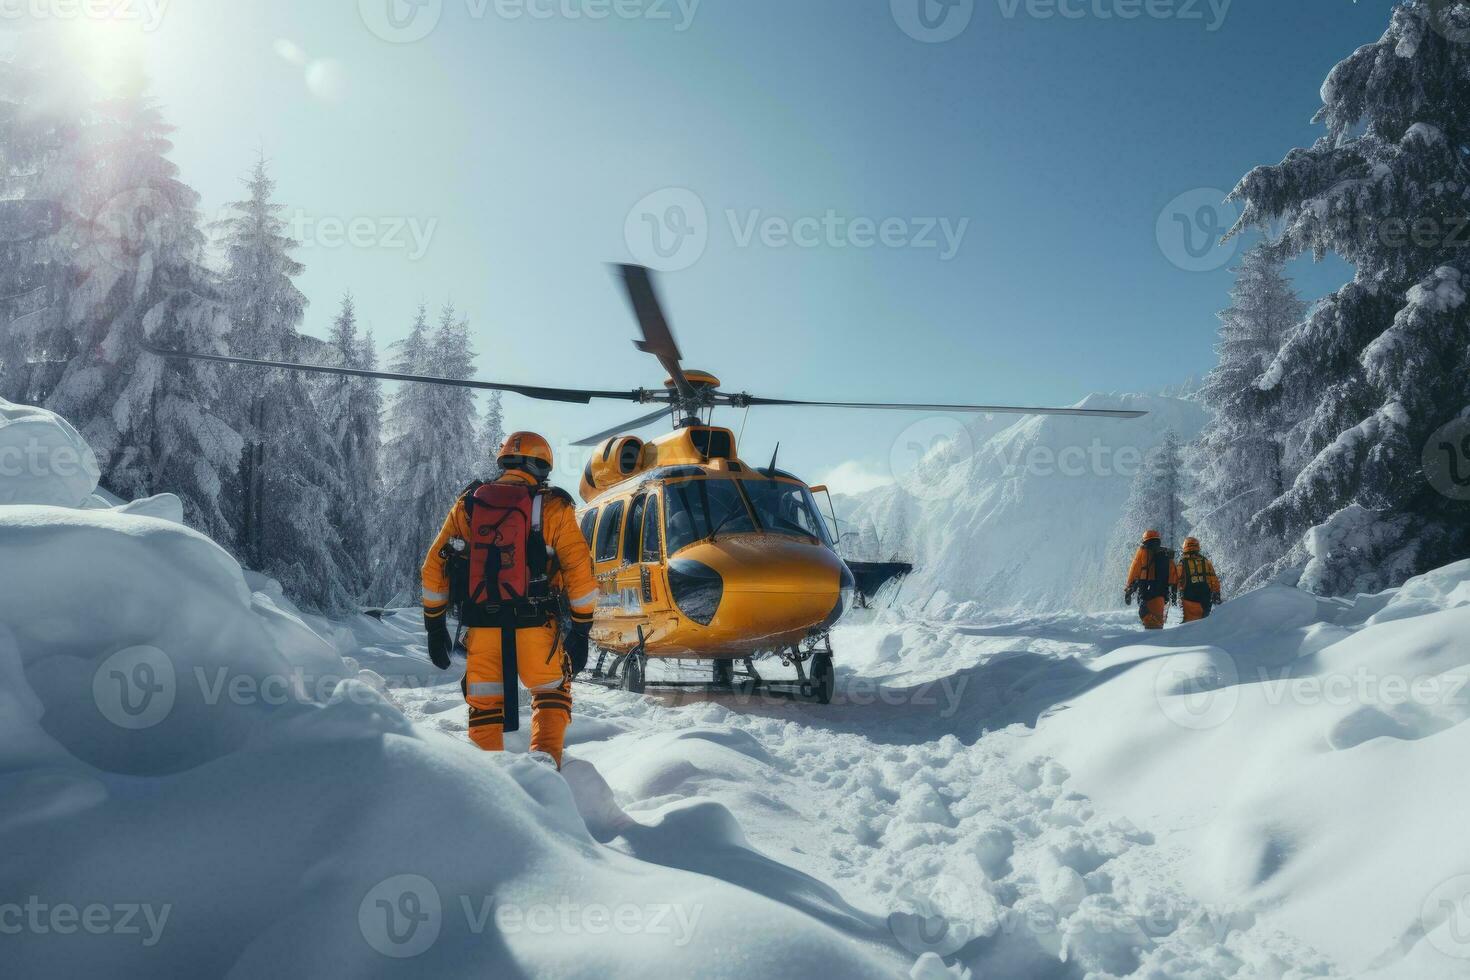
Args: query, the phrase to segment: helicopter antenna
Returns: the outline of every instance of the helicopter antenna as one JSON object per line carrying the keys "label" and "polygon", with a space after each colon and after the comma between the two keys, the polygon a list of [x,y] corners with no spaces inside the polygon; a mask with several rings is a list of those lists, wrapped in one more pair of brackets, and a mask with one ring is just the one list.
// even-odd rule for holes
{"label": "helicopter antenna", "polygon": [[778,441],[773,452],[770,464],[765,473],[766,477],[773,477],[776,471],[776,467],[780,446],[780,442]]}

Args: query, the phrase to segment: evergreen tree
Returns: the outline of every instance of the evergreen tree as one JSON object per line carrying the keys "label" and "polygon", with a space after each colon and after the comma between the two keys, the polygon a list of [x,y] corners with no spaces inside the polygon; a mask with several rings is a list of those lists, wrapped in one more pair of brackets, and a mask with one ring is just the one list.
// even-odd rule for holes
{"label": "evergreen tree", "polygon": [[90,279],[85,263],[96,258],[94,251],[77,247],[86,238],[88,211],[83,192],[94,184],[99,163],[91,146],[93,119],[92,101],[72,73],[65,70],[55,31],[21,30],[13,52],[0,58],[0,398],[31,404],[43,404],[76,349],[68,323],[68,300],[74,282]]}
{"label": "evergreen tree", "polygon": [[[478,450],[475,401],[471,390],[420,384],[404,384],[395,392],[388,411],[383,514],[380,521],[384,549],[379,558],[372,594],[384,602],[413,601],[419,593],[420,569],[428,545],[434,540],[451,505],[472,479],[485,475],[483,456]],[[417,373],[457,379],[473,377],[474,358],[467,321],[446,305],[436,330],[429,329],[426,309],[421,305],[409,336],[397,345],[392,370],[397,373]]]}
{"label": "evergreen tree", "polygon": [[1247,251],[1238,270],[1230,307],[1220,313],[1218,365],[1207,377],[1197,397],[1213,413],[1190,453],[1192,479],[1191,517],[1222,578],[1232,590],[1257,570],[1275,561],[1286,549],[1285,542],[1249,528],[1251,518],[1283,493],[1282,446],[1276,435],[1283,429],[1282,406],[1274,405],[1256,384],[1268,369],[1288,332],[1298,324],[1308,309],[1284,275],[1282,258],[1264,243]]}
{"label": "evergreen tree", "polygon": [[72,268],[72,289],[64,306],[69,358],[45,405],[72,421],[97,453],[104,486],[121,497],[134,498],[168,490],[183,499],[186,519],[211,535],[228,537],[228,525],[222,505],[222,488],[242,445],[237,433],[217,412],[221,386],[217,369],[199,362],[168,360],[141,351],[141,342],[204,352],[223,352],[228,323],[217,287],[202,262],[204,239],[199,227],[198,195],[179,180],[177,167],[167,159],[170,129],[153,100],[139,86],[99,106],[93,151],[107,163],[87,193],[92,217]]}
{"label": "evergreen tree", "polygon": [[1282,163],[1251,170],[1232,194],[1244,207],[1239,227],[1281,225],[1284,254],[1336,252],[1356,267],[1353,281],[1325,300],[1289,338],[1261,382],[1275,411],[1294,421],[1281,437],[1286,488],[1252,522],[1252,532],[1295,543],[1291,551],[1255,578],[1312,563],[1301,584],[1328,594],[1388,587],[1408,576],[1470,554],[1470,525],[1465,504],[1435,490],[1420,461],[1433,433],[1457,419],[1470,419],[1470,308],[1465,303],[1470,265],[1463,246],[1470,198],[1470,48],[1470,5],[1462,0],[1411,0],[1394,7],[1386,34],[1340,61],[1322,86],[1324,135],[1310,147],[1293,150]]}
{"label": "evergreen tree", "polygon": [[[350,610],[354,596],[353,579],[333,512],[344,491],[342,457],[312,398],[307,378],[291,372],[261,370],[233,389],[239,393],[233,404],[246,438],[236,482],[239,501],[239,549],[247,565],[275,577],[292,596],[307,607],[329,612]],[[298,331],[307,302],[293,281],[303,268],[289,254],[296,246],[279,214],[284,207],[273,201],[274,183],[261,159],[246,182],[249,197],[234,204],[223,224],[227,268],[223,280],[232,322],[230,347],[245,356],[290,360],[311,356]]]}
{"label": "evergreen tree", "polygon": [[[437,425],[434,431],[436,448],[434,481],[446,499],[450,499],[472,480],[485,477],[484,455],[480,448],[475,393],[471,388],[433,386],[430,393],[435,404]],[[441,310],[439,325],[432,339],[428,374],[458,380],[472,379],[475,373],[475,358],[468,320],[457,313],[451,303]]]}
{"label": "evergreen tree", "polygon": [[[386,604],[412,600],[418,593],[419,571],[426,549],[436,534],[452,501],[436,498],[433,459],[436,421],[433,388],[427,384],[401,384],[390,398],[385,421],[384,482],[379,526],[381,530],[372,595]],[[392,372],[426,374],[431,362],[431,338],[425,308],[421,304],[408,337],[393,345]]]}
{"label": "evergreen tree", "polygon": [[488,393],[479,442],[483,453],[482,459],[487,460],[486,466],[493,468],[499,450],[504,443],[507,434],[504,424],[502,400],[502,394],[498,391]]}
{"label": "evergreen tree", "polygon": [[[343,487],[332,508],[332,519],[341,534],[344,563],[354,596],[362,597],[370,587],[375,556],[374,546],[379,537],[375,516],[378,508],[381,483],[382,394],[380,381],[334,376],[327,381],[321,393],[321,417],[341,459]],[[350,293],[344,297],[329,338],[330,364],[366,370],[376,370],[376,351],[372,333],[360,337],[354,301]]]}
{"label": "evergreen tree", "polygon": [[1105,568],[1118,568],[1120,576],[1129,566],[1145,532],[1151,529],[1161,532],[1164,547],[1179,552],[1184,537],[1191,534],[1184,514],[1187,483],[1179,437],[1171,428],[1164,432],[1161,443],[1151,451],[1135,477],[1122,513],[1110,540]]}

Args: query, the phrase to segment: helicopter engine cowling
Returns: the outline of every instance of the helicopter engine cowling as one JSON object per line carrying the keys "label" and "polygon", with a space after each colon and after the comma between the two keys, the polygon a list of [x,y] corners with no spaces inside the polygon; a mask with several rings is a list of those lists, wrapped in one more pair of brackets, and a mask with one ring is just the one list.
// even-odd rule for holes
{"label": "helicopter engine cowling", "polygon": [[583,472],[580,490],[583,500],[590,501],[598,494],[610,487],[631,477],[643,468],[644,441],[634,436],[617,436],[604,441],[595,448]]}

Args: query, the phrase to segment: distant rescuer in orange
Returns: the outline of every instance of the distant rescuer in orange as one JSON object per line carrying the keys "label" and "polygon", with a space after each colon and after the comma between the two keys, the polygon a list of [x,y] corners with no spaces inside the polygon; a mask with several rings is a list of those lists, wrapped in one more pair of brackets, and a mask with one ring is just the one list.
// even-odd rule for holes
{"label": "distant rescuer in orange", "polygon": [[[460,626],[468,628],[466,673],[463,685],[469,709],[469,735],[475,743],[487,751],[503,751],[503,732],[519,730],[519,703],[516,678],[532,693],[531,752],[544,753],[560,768],[566,730],[572,715],[571,679],[586,666],[589,634],[598,593],[589,550],[575,519],[575,504],[565,491],[546,485],[554,463],[550,444],[538,434],[522,432],[508,436],[497,457],[502,473],[491,483],[473,483],[453,506],[422,567],[423,605],[431,661],[442,670],[450,668],[451,641],[447,620],[451,604],[460,612]],[[563,638],[562,619],[569,626]]]}
{"label": "distant rescuer in orange", "polygon": [[1208,558],[1201,554],[1198,538],[1190,537],[1184,540],[1182,559],[1174,566],[1172,585],[1183,611],[1183,623],[1189,623],[1209,617],[1213,606],[1222,602],[1221,586],[1213,565]]}
{"label": "distant rescuer in orange", "polygon": [[1139,616],[1145,628],[1151,630],[1163,629],[1166,621],[1168,601],[1175,574],[1172,552],[1163,548],[1161,534],[1156,530],[1149,530],[1145,534],[1129,570],[1125,594],[1125,604],[1131,604],[1136,596],[1139,602]]}

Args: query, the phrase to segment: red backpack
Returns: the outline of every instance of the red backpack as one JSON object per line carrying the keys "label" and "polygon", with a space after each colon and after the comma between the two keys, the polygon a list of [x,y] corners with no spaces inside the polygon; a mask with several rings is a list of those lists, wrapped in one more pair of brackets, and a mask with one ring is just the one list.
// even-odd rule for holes
{"label": "red backpack", "polygon": [[464,498],[468,526],[469,604],[490,613],[503,610],[519,614],[529,613],[528,606],[538,606],[548,596],[547,551],[541,527],[543,496],[537,488],[514,483],[484,483],[472,488]]}

